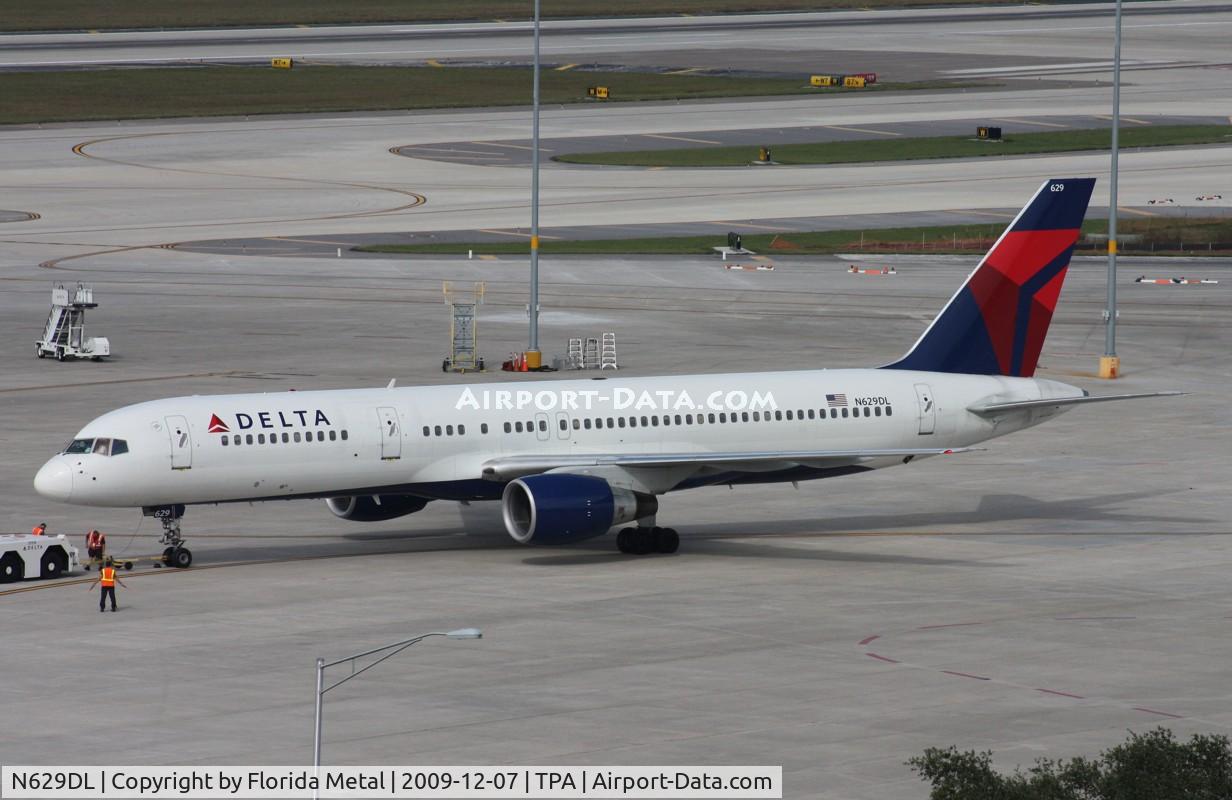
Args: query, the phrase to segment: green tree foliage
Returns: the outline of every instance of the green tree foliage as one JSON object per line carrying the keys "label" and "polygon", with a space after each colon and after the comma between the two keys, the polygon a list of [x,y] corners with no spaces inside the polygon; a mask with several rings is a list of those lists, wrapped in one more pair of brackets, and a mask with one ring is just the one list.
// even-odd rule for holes
{"label": "green tree foliage", "polygon": [[1179,742],[1171,731],[1163,727],[1141,734],[1131,732],[1128,740],[1101,753],[1097,759],[1076,758],[1066,761],[1039,759],[1028,769],[1017,768],[1011,775],[1000,774],[992,766],[992,752],[959,751],[955,748],[929,748],[906,763],[932,786],[931,800],[1229,800],[1232,796],[1232,753],[1228,736],[1194,734],[1188,742]]}

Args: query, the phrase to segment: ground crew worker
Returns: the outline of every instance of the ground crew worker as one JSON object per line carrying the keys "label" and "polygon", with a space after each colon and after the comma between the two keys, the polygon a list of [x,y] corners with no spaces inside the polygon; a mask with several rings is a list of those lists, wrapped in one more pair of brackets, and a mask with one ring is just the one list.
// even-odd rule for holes
{"label": "ground crew worker", "polygon": [[92,530],[87,534],[86,543],[88,556],[92,559],[101,559],[105,551],[106,539],[104,534],[97,530]]}
{"label": "ground crew worker", "polygon": [[115,590],[117,580],[123,587],[128,588],[118,577],[112,559],[108,558],[104,566],[100,569],[98,578],[88,586],[91,590],[96,582],[101,586],[99,605],[100,612],[105,611],[105,601],[110,598],[112,612],[117,611],[117,606]]}
{"label": "ground crew worker", "polygon": [[47,526],[45,522],[41,522],[32,529],[32,535],[39,536],[45,534],[46,528]]}

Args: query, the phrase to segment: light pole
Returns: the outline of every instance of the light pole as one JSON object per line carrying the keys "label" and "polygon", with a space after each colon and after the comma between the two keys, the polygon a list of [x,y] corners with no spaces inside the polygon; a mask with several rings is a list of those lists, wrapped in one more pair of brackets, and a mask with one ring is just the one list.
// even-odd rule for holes
{"label": "light pole", "polygon": [[540,0],[534,0],[533,43],[532,177],[530,263],[529,329],[528,349],[525,355],[527,368],[538,369],[542,364],[542,355],[539,344],[539,278],[538,267],[539,245],[539,181],[540,91]]}
{"label": "light pole", "polygon": [[[482,638],[482,632],[475,628],[465,628],[446,632],[432,632],[339,659],[328,663],[322,658],[316,659],[316,687],[314,741],[314,776],[319,781],[319,771],[321,760],[323,698],[325,693],[357,676],[424,639],[440,636],[456,640]],[[352,673],[327,686],[324,685],[324,669],[347,662],[351,662]],[[358,670],[355,670],[355,660],[379,653],[385,653],[374,661]]]}
{"label": "light pole", "polygon": [[1120,71],[1122,0],[1116,0],[1115,13],[1113,98],[1111,149],[1111,169],[1108,248],[1106,327],[1106,340],[1105,353],[1100,359],[1099,372],[1100,378],[1113,379],[1119,377],[1119,357],[1116,353],[1116,289],[1118,174],[1120,101]]}

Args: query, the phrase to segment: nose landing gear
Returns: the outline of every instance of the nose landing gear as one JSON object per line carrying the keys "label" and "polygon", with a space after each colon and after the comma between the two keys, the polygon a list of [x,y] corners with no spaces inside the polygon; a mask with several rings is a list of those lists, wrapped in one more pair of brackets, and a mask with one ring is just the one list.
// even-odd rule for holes
{"label": "nose landing gear", "polygon": [[192,552],[184,546],[184,538],[182,534],[180,521],[185,510],[183,505],[143,508],[143,514],[157,518],[162,526],[163,532],[159,541],[166,546],[162,555],[162,563],[167,566],[184,569],[192,565]]}

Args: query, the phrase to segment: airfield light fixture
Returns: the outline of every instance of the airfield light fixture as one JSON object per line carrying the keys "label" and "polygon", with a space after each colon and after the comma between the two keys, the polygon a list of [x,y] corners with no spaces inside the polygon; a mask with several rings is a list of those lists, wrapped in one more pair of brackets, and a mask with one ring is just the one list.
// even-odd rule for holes
{"label": "airfield light fixture", "polygon": [[533,19],[533,61],[532,134],[532,181],[530,259],[530,292],[528,309],[529,323],[529,338],[526,356],[528,366],[536,369],[542,365],[539,341],[539,186],[540,158],[539,146],[540,134],[540,0],[534,0]]}
{"label": "airfield light fixture", "polygon": [[1111,139],[1110,197],[1108,231],[1107,302],[1105,311],[1106,321],[1106,337],[1105,354],[1101,357],[1099,373],[1101,378],[1116,379],[1119,374],[1119,358],[1116,353],[1116,326],[1117,318],[1116,275],[1117,253],[1118,179],[1120,104],[1120,81],[1122,0],[1116,0],[1114,35],[1112,132]]}
{"label": "airfield light fixture", "polygon": [[[328,662],[321,658],[316,659],[316,690],[314,736],[314,775],[319,783],[319,774],[321,759],[323,711],[323,698],[326,693],[419,642],[432,637],[442,637],[453,640],[470,640],[482,638],[482,630],[473,627],[456,629],[446,632],[432,632]],[[328,685],[325,685],[324,674],[327,668],[350,662],[352,672]],[[370,656],[380,656],[360,669],[355,668],[355,661]],[[318,792],[314,792],[314,798],[318,796]]]}

